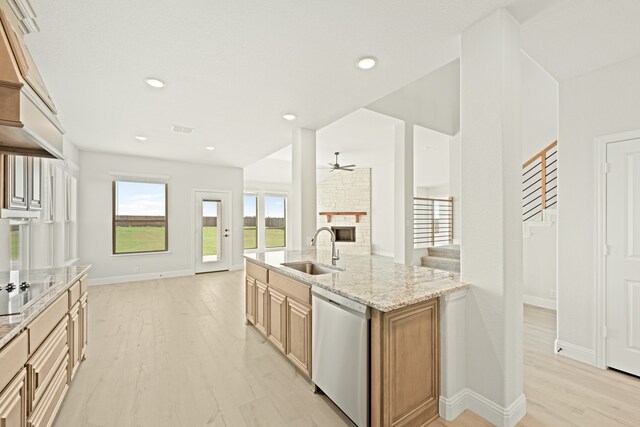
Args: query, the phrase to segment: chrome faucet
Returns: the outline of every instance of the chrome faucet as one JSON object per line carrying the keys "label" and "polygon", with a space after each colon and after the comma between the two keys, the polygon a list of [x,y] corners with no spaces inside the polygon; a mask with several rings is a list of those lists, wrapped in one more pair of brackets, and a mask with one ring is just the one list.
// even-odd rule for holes
{"label": "chrome faucet", "polygon": [[339,256],[339,251],[340,250],[336,251],[335,243],[336,237],[334,232],[328,227],[321,227],[316,231],[312,240],[312,246],[316,246],[318,234],[323,231],[328,231],[331,236],[332,252],[331,256],[332,260],[332,265],[336,266],[336,261],[340,259]]}

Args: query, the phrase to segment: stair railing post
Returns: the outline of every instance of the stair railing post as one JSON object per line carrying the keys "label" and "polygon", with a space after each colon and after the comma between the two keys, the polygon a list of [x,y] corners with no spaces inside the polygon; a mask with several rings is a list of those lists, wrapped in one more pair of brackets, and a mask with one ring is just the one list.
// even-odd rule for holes
{"label": "stair railing post", "polygon": [[541,175],[542,173],[541,180],[541,208],[542,210],[546,209],[546,183],[547,185],[546,176],[546,151],[541,154]]}
{"label": "stair railing post", "polygon": [[435,246],[435,201],[431,201],[431,234],[432,246]]}

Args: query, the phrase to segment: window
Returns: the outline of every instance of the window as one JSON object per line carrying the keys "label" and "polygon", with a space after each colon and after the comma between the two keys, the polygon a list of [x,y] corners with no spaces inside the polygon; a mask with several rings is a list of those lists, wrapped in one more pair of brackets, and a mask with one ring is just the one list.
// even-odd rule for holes
{"label": "window", "polygon": [[113,181],[113,254],[120,254],[168,251],[167,195],[167,185],[163,183],[150,183],[123,181]]}
{"label": "window", "polygon": [[265,248],[286,247],[286,197],[282,196],[265,196]]}
{"label": "window", "polygon": [[257,249],[258,245],[258,232],[257,228],[258,206],[257,195],[244,194],[244,249]]}

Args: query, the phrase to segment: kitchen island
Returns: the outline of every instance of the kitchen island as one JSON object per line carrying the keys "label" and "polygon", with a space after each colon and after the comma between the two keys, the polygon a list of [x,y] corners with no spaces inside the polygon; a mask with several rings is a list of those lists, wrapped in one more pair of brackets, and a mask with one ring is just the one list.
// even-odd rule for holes
{"label": "kitchen island", "polygon": [[402,426],[425,425],[437,418],[439,414],[440,380],[440,311],[439,298],[451,293],[466,289],[468,285],[459,281],[459,274],[427,268],[397,264],[389,257],[343,255],[335,267],[331,265],[331,254],[325,251],[305,250],[266,252],[246,255],[246,312],[247,322],[254,325],[310,379],[313,377],[311,330],[313,310],[311,292],[316,287],[364,305],[370,308],[370,336],[368,360],[369,374],[369,421],[371,426]]}
{"label": "kitchen island", "polygon": [[0,400],[0,426],[51,425],[81,362],[85,357],[88,323],[87,272],[91,266],[75,266],[61,268],[0,272],[0,314]]}

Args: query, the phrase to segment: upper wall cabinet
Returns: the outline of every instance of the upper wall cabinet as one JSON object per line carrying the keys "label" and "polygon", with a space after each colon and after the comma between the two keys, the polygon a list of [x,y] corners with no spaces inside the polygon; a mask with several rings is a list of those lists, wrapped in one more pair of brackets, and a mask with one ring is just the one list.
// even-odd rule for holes
{"label": "upper wall cabinet", "polygon": [[6,157],[4,168],[6,173],[5,186],[5,209],[18,210],[38,211],[42,209],[43,189],[43,160],[40,158],[30,158],[22,156],[16,156],[10,155]]}

